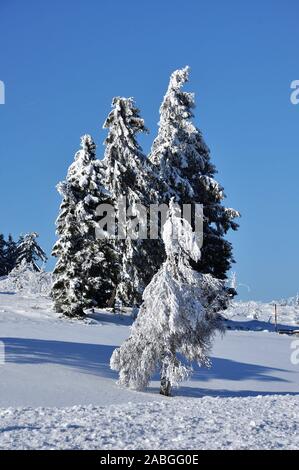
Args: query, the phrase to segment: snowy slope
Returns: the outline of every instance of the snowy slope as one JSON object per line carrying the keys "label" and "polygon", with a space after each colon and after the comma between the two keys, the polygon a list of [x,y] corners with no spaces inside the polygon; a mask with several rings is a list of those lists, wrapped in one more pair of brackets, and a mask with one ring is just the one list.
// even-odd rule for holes
{"label": "snowy slope", "polygon": [[[5,344],[5,362],[0,368],[0,448],[53,448],[58,447],[69,448],[120,447],[149,448],[159,446],[163,448],[204,448],[210,438],[209,447],[266,446],[271,445],[287,447],[299,446],[297,441],[288,434],[298,432],[298,401],[299,383],[298,366],[291,363],[291,343],[295,338],[266,331],[228,331],[224,337],[217,336],[212,353],[212,369],[196,369],[191,380],[175,391],[175,397],[169,399],[158,394],[159,378],[155,377],[146,393],[124,390],[116,385],[117,376],[109,367],[109,360],[114,348],[128,336],[131,319],[127,316],[116,316],[107,312],[99,312],[91,316],[85,321],[72,321],[60,318],[51,311],[51,301],[42,297],[23,297],[19,294],[1,293],[0,298],[0,339]],[[167,427],[176,431],[163,437]],[[155,426],[156,432],[149,433],[150,426]],[[162,413],[166,423],[160,423]],[[213,416],[209,416],[209,410],[213,410]]]}

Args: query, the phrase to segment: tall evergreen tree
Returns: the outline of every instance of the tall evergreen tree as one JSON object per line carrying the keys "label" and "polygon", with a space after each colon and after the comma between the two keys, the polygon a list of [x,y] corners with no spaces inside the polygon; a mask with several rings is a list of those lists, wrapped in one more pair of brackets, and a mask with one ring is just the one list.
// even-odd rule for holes
{"label": "tall evergreen tree", "polygon": [[[115,206],[122,196],[126,198],[126,208],[134,209],[131,215],[133,220],[138,211],[138,205],[142,204],[148,211],[150,203],[157,203],[157,179],[150,163],[146,159],[136,139],[136,135],[141,132],[148,132],[133,99],[117,97],[112,102],[113,109],[109,114],[103,126],[109,130],[108,135],[105,141],[106,147],[103,163],[106,169],[105,183],[110,192]],[[121,258],[119,281],[116,292],[116,298],[120,300],[126,305],[140,304],[143,290],[157,270],[161,259],[159,255],[161,251],[159,240],[139,239],[134,239],[134,232],[132,228],[133,237],[128,235],[125,239],[116,238],[115,243],[115,250]],[[130,229],[132,223],[129,216],[124,230]],[[118,236],[120,233],[120,227],[118,227]],[[140,228],[139,224],[136,229]]]}
{"label": "tall evergreen tree", "polygon": [[[197,237],[189,223],[180,217],[179,212],[171,200],[169,217],[164,226],[163,235],[167,258],[158,272],[146,288],[143,295],[143,302],[138,316],[132,328],[130,337],[124,342],[122,346],[114,351],[110,363],[113,370],[119,371],[119,384],[130,388],[141,389],[147,386],[158,366],[161,376],[161,386],[160,393],[164,395],[170,395],[172,387],[188,377],[192,371],[192,361],[196,361],[201,365],[209,365],[208,355],[211,345],[211,341],[216,331],[223,328],[220,321],[219,311],[227,306],[229,294],[224,285],[224,281],[217,280],[208,274],[203,275],[193,270],[190,264],[191,259],[197,261],[200,257],[200,250]],[[181,360],[178,354],[183,355],[189,363],[187,367]]]}
{"label": "tall evergreen tree", "polygon": [[16,266],[20,265],[24,261],[32,266],[35,271],[40,271],[41,269],[38,263],[40,262],[44,263],[47,261],[47,257],[45,253],[42,249],[38,244],[36,239],[40,236],[35,232],[32,232],[23,236],[22,236],[19,242],[17,247],[16,262],[15,261]]}
{"label": "tall evergreen tree", "polygon": [[175,197],[176,201],[181,204],[199,203],[203,205],[204,218],[203,223],[204,234],[201,260],[193,264],[197,271],[204,273],[209,273],[218,278],[224,279],[233,261],[232,246],[224,237],[229,229],[237,230],[238,226],[234,219],[240,215],[234,209],[223,207],[223,200],[225,196],[223,187],[215,179],[216,169],[210,158],[210,152],[199,129],[193,124],[194,94],[182,91],[182,86],[188,81],[189,67],[177,70],[171,75],[169,86],[160,109],[160,118],[158,135],[154,141],[149,158],[159,172],[161,180],[167,184],[167,190],[160,195],[160,202],[168,203],[171,197]]}
{"label": "tall evergreen tree", "polygon": [[96,147],[90,135],[84,135],[81,139],[81,149],[75,154],[75,160],[69,169],[66,180],[58,185],[58,190],[63,198],[58,218],[56,222],[58,239],[53,249],[53,255],[58,258],[53,274],[54,279],[52,293],[56,310],[70,316],[84,316],[84,309],[97,305],[105,306],[111,296],[116,284],[116,262],[114,253],[109,240],[97,240],[95,231],[99,218],[96,209],[102,203],[109,204],[110,196],[101,184],[103,177],[100,163],[96,158]]}

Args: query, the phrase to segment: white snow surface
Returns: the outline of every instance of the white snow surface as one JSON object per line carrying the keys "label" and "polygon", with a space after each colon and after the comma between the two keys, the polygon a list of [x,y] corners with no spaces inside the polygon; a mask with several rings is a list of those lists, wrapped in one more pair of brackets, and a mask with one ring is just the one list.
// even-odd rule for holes
{"label": "white snow surface", "polygon": [[204,397],[200,399],[166,399],[162,402],[130,403],[123,405],[111,405],[107,407],[79,406],[64,408],[33,408],[0,410],[1,423],[0,438],[1,449],[88,449],[260,449],[299,449],[299,397],[278,395],[239,398],[220,398]]}
{"label": "white snow surface", "polygon": [[[158,395],[159,377],[155,376],[146,392],[138,392],[120,388],[116,384],[117,374],[109,369],[109,360],[114,349],[128,337],[131,320],[128,316],[114,315],[108,312],[97,312],[83,321],[63,319],[51,310],[51,301],[44,297],[35,297],[5,292],[0,294],[0,340],[4,345],[4,364],[0,364],[0,449],[54,448],[143,449],[262,448],[299,448],[298,434],[299,400],[299,366],[291,363],[291,345],[295,337],[273,333],[273,325],[261,319],[261,328],[252,328],[252,320],[242,315],[227,322],[237,328],[227,331],[224,337],[217,336],[213,348],[211,369],[194,367],[192,379],[175,390],[172,399]],[[248,324],[248,329],[238,330],[237,325]],[[260,321],[254,319],[254,326]]]}

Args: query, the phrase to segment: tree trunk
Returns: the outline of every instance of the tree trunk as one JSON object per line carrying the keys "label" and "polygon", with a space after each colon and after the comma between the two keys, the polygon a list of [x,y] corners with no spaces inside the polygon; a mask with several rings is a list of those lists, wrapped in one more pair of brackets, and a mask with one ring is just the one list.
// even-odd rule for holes
{"label": "tree trunk", "polygon": [[66,315],[72,318],[83,318],[85,315],[85,313],[83,309],[84,308],[79,307],[72,309],[71,309],[69,314]]}
{"label": "tree trunk", "polygon": [[110,299],[107,302],[107,307],[109,308],[113,307],[114,302],[115,300],[117,287],[115,286],[112,291]]}
{"label": "tree trunk", "polygon": [[161,381],[160,390],[160,394],[166,396],[171,396],[171,385],[169,381],[166,377],[161,375]]}
{"label": "tree trunk", "polygon": [[171,396],[171,385],[169,380],[167,377],[167,370],[169,363],[169,358],[167,354],[165,353],[162,359],[161,368],[161,379],[160,390],[160,394],[166,396]]}

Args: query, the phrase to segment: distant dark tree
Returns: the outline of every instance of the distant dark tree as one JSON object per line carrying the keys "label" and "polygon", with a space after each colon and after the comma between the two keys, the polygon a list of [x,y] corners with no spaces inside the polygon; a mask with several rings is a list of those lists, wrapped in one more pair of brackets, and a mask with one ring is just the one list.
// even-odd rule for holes
{"label": "distant dark tree", "polygon": [[3,234],[0,234],[0,276],[3,276],[7,274],[6,255],[5,257],[6,246],[6,242],[4,238]]}
{"label": "distant dark tree", "polygon": [[14,269],[16,265],[18,254],[18,248],[17,244],[13,239],[12,235],[10,233],[6,242],[5,254],[5,258],[7,270],[8,273]]}

